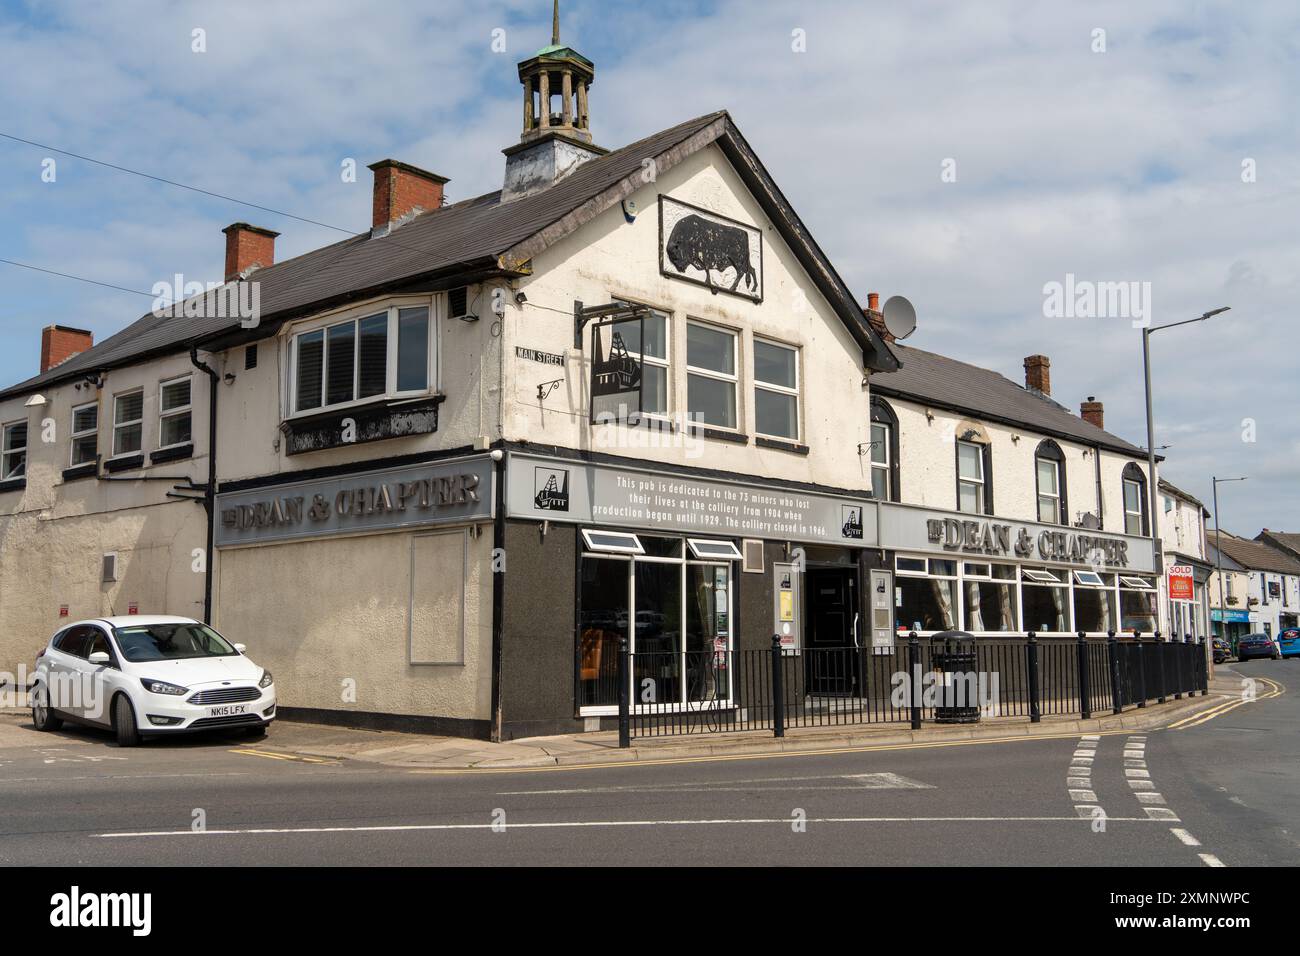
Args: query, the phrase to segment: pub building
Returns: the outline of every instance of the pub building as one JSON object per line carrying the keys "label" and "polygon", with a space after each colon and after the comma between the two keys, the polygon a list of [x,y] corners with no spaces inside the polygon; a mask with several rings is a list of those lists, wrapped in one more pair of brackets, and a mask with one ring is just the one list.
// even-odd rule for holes
{"label": "pub building", "polygon": [[[36,506],[76,514],[0,549],[0,575],[29,579],[33,600],[0,604],[6,638],[4,665],[32,657],[54,606],[74,620],[122,608],[202,616],[276,674],[281,716],[502,739],[610,727],[619,694],[613,675],[621,638],[636,657],[634,706],[656,710],[729,706],[737,677],[729,654],[750,650],[859,646],[886,660],[903,635],[958,628],[982,635],[1156,630],[1158,588],[1143,451],[1103,430],[1099,402],[1078,417],[1051,399],[1047,357],[1031,356],[1025,388],[986,370],[891,341],[874,294],[861,308],[726,112],[703,115],[611,152],[593,143],[589,111],[595,65],[560,40],[557,21],[550,44],[519,64],[523,133],[505,152],[501,190],[445,202],[446,178],[394,159],[375,162],[371,231],[276,264],[273,232],[241,222],[226,228],[226,284],[258,283],[261,314],[235,319],[192,301],[182,317],[150,316],[0,395],[6,433],[37,429],[36,392],[73,425],[71,443],[33,448],[34,480],[0,486],[0,522],[28,521]],[[862,694],[852,675],[840,675],[818,691]],[[162,424],[185,414],[183,444]],[[84,462],[59,474],[58,457]]]}

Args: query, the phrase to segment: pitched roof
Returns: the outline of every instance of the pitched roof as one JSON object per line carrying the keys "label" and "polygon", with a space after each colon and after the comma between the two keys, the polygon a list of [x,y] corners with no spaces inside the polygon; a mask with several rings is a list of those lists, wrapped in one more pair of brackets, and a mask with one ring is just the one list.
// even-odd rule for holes
{"label": "pitched roof", "polygon": [[1184,491],[1161,476],[1158,483],[1160,489],[1165,490],[1199,507],[1206,516],[1209,516],[1209,512],[1201,501],[1191,494]]}
{"label": "pitched roof", "polygon": [[[1251,570],[1300,575],[1300,561],[1275,548],[1257,541],[1248,540],[1223,532],[1221,546],[1222,553],[1244,567]],[[1209,543],[1213,546],[1215,542],[1215,535],[1209,535]]]}
{"label": "pitched roof", "polygon": [[1254,540],[1275,548],[1283,550],[1293,557],[1300,556],[1300,533],[1276,532],[1265,529]]}
{"label": "pitched roof", "polygon": [[[529,259],[643,186],[642,174],[649,159],[661,174],[707,145],[717,142],[863,350],[864,362],[883,369],[897,367],[897,358],[867,322],[855,300],[724,110],[698,117],[585,163],[551,188],[502,204],[500,190],[421,214],[387,235],[375,237],[366,232],[258,271],[261,322],[254,330],[241,329],[237,318],[159,317],[149,312],[127,328],[50,370],[0,391],[0,398],[27,393],[46,385],[161,354],[186,350],[192,345],[215,348],[270,335],[285,321],[331,306],[442,279],[446,288],[467,277],[527,272]],[[216,292],[206,294],[215,304]]]}
{"label": "pitched roof", "polygon": [[899,370],[871,375],[870,386],[873,393],[913,400],[972,415],[981,419],[1017,425],[1048,435],[1095,445],[1135,457],[1145,457],[1145,450],[1087,422],[1051,399],[1028,390],[996,372],[913,347],[892,343],[891,347],[899,356],[902,366]]}

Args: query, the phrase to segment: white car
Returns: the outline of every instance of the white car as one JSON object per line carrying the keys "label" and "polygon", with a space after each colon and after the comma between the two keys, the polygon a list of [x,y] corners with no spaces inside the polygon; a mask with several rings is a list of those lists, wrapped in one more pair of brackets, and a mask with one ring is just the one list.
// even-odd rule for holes
{"label": "white car", "polygon": [[38,656],[31,694],[33,722],[38,731],[55,731],[67,720],[114,730],[119,746],[133,746],[144,736],[159,736],[239,726],[261,735],[275,717],[276,698],[272,675],[244,655],[245,646],[230,643],[209,626],[185,617],[130,615],[80,621],[60,629]]}

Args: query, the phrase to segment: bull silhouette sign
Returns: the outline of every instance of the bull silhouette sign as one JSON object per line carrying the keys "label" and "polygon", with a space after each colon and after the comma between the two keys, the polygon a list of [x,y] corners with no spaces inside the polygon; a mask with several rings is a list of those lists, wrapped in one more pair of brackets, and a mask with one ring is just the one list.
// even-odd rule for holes
{"label": "bull silhouette sign", "polygon": [[762,302],[762,235],[759,229],[667,197],[660,196],[661,272],[665,275],[706,286],[713,292],[726,292]]}

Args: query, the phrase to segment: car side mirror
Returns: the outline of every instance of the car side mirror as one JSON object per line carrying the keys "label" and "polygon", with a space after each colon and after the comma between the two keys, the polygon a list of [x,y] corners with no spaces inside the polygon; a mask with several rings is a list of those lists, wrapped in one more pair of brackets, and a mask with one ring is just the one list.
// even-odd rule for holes
{"label": "car side mirror", "polygon": [[245,654],[247,650],[246,644],[241,643],[235,643],[234,648],[241,654]]}
{"label": "car side mirror", "polygon": [[102,651],[94,651],[88,657],[89,664],[103,666],[111,663],[110,655],[106,652]]}

